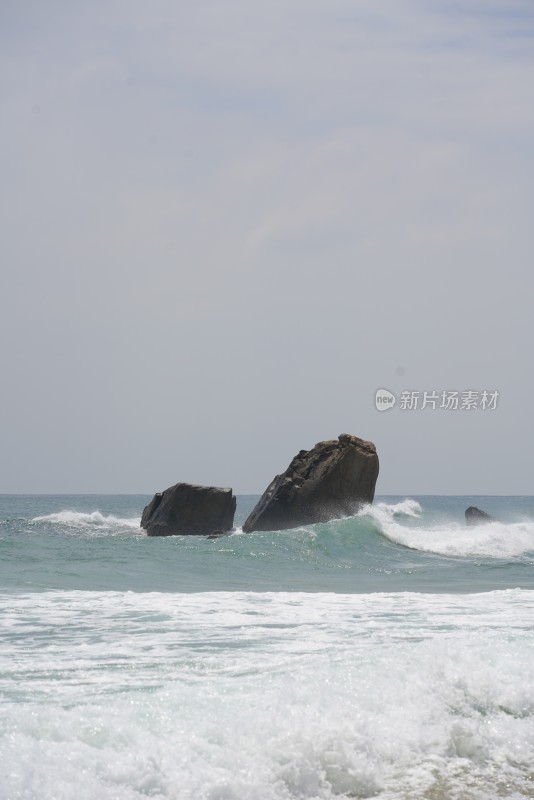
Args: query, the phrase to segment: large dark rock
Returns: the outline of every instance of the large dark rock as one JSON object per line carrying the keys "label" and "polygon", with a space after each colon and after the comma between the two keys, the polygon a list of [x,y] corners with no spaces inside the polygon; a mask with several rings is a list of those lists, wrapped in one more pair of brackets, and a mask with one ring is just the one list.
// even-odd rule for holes
{"label": "large dark rock", "polygon": [[374,444],[347,434],[341,434],[337,440],[319,442],[310,451],[302,450],[294,458],[285,472],[275,477],[252,512],[243,525],[243,531],[278,530],[326,521],[338,517],[354,515],[361,505],[373,501],[379,466],[378,458]]}
{"label": "large dark rock", "polygon": [[479,509],[476,507],[468,507],[465,512],[465,518],[466,524],[471,526],[476,525],[485,524],[498,521],[496,518]]}
{"label": "large dark rock", "polygon": [[179,483],[156,495],[142,513],[141,525],[150,536],[189,535],[208,535],[216,531],[226,531],[232,529],[236,503],[231,489],[191,485],[184,483]]}

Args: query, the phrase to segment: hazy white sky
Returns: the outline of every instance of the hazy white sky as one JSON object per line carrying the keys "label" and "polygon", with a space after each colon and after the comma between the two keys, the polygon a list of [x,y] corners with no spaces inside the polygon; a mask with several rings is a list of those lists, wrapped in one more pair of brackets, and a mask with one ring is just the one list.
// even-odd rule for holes
{"label": "hazy white sky", "polygon": [[[534,493],[532,337],[534,169],[534,7],[531,0],[395,0],[287,0],[253,1],[98,0],[88,3],[26,0],[0,4],[1,381],[0,492],[152,492],[180,480],[231,486],[238,492],[260,492],[298,450],[345,431],[376,442],[381,462],[378,493]],[[497,411],[375,411],[373,394],[379,386],[393,390],[500,390]]]}

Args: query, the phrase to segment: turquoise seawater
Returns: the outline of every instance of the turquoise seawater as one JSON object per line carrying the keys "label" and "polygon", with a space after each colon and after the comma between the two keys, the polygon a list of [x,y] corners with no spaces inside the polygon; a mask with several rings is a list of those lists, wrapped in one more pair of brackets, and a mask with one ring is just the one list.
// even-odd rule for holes
{"label": "turquoise seawater", "polygon": [[[520,800],[534,795],[534,497],[381,497],[355,517],[283,532],[244,534],[238,528],[258,498],[239,497],[235,533],[218,539],[199,537],[148,538],[138,527],[147,496],[1,496],[0,509],[0,800],[297,800],[376,797],[380,800]],[[500,521],[466,529],[463,514],[468,505],[478,505]]]}
{"label": "turquoise seawater", "polygon": [[[239,528],[258,498],[254,496],[238,497],[235,534],[217,539],[201,537],[148,538],[139,526],[142,509],[150,496],[0,496],[0,589],[41,591],[55,589],[157,591],[173,592],[216,591],[386,592],[391,591],[440,592],[475,592],[517,587],[534,589],[534,497],[378,497],[373,505],[356,517],[280,532],[241,534]],[[464,512],[469,505],[479,505],[503,523],[471,529],[465,527]]]}

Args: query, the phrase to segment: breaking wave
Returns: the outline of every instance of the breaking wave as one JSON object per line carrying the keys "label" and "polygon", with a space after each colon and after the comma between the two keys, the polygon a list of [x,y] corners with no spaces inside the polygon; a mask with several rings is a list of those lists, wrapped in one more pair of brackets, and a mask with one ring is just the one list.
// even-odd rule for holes
{"label": "breaking wave", "polygon": [[398,518],[402,516],[420,518],[422,510],[420,504],[413,500],[408,499],[400,503],[392,505],[381,503],[367,507],[361,512],[376,522],[381,533],[391,541],[417,551],[452,557],[470,557],[511,558],[534,552],[534,522],[522,522],[506,524],[495,522],[469,527],[461,523],[449,521],[443,524],[414,527],[400,523]]}
{"label": "breaking wave", "polygon": [[60,512],[34,517],[31,522],[47,522],[55,524],[73,527],[88,528],[96,527],[101,528],[140,528],[140,518],[122,518],[111,515],[105,515],[98,511],[88,513],[66,510]]}

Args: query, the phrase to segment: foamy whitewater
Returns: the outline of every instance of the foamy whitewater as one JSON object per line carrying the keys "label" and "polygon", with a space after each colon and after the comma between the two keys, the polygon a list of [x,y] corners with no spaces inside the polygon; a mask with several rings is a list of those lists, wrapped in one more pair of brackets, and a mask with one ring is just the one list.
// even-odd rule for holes
{"label": "foamy whitewater", "polygon": [[[534,797],[534,498],[380,498],[356,517],[284,532],[230,535],[213,541],[203,537],[148,538],[138,527],[142,508],[149,498],[139,496],[13,497],[0,497],[0,700],[0,800],[136,800],[144,799],[273,800],[324,798],[379,798],[383,800],[478,800]],[[463,511],[476,504],[502,521],[466,529]],[[241,524],[256,498],[238,498],[237,526]]]}

